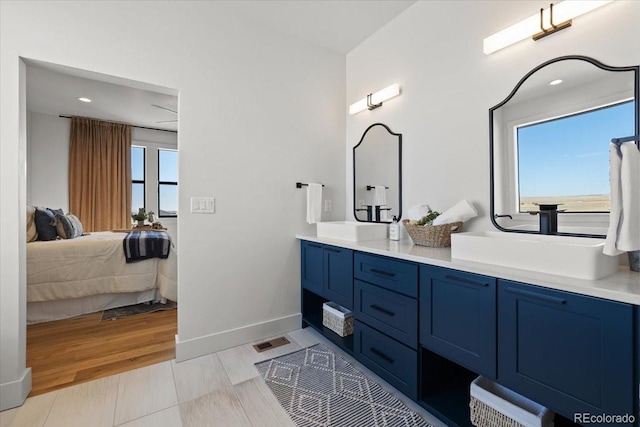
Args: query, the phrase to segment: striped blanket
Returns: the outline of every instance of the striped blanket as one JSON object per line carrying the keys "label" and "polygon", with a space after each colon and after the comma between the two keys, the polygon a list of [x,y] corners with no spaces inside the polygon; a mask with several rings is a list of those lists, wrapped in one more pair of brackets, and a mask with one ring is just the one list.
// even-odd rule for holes
{"label": "striped blanket", "polygon": [[168,259],[171,243],[169,235],[165,231],[146,230],[144,231],[132,231],[127,234],[123,241],[123,246],[127,264],[130,263],[155,257],[163,259]]}

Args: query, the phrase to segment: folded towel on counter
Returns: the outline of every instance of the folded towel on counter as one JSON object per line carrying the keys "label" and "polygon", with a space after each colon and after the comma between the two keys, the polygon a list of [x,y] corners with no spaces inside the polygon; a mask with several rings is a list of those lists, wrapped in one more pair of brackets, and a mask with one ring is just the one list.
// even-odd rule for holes
{"label": "folded towel on counter", "polygon": [[433,225],[446,224],[456,222],[465,222],[470,219],[477,216],[477,211],[471,203],[465,199],[463,199],[455,205],[444,212],[433,220]]}
{"label": "folded towel on counter", "polygon": [[321,221],[322,193],[322,184],[313,183],[309,183],[307,187],[307,221],[310,225]]}
{"label": "folded towel on counter", "polygon": [[640,152],[634,142],[626,142],[619,145],[611,143],[610,150],[610,196],[611,202],[609,227],[603,250],[604,254],[614,256],[627,251],[640,250]]}
{"label": "folded towel on counter", "polygon": [[422,205],[415,205],[409,208],[407,215],[408,215],[408,219],[413,220],[419,220],[425,216],[429,213],[430,209],[429,205],[425,204],[420,204]]}

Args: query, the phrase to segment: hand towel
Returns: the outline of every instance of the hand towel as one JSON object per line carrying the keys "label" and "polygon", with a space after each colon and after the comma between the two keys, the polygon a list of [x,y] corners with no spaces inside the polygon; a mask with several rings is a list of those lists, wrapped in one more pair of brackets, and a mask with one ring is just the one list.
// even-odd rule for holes
{"label": "hand towel", "polygon": [[[386,208],[386,189],[384,185],[375,185],[374,188],[373,200],[372,205],[375,206],[379,206],[382,208]],[[380,221],[387,221],[387,210],[380,210]]]}
{"label": "hand towel", "polygon": [[321,221],[322,193],[322,184],[313,183],[309,183],[307,187],[307,221],[310,225]]}
{"label": "hand towel", "polygon": [[627,251],[640,250],[640,152],[634,142],[626,142],[619,145],[611,143],[610,150],[610,196],[611,202],[609,227],[603,250],[604,254],[614,256]]}
{"label": "hand towel", "polygon": [[456,222],[465,222],[473,217],[477,216],[477,211],[473,205],[465,199],[463,199],[455,205],[444,212],[433,220],[433,225],[446,224]]}
{"label": "hand towel", "polygon": [[430,209],[429,205],[425,204],[420,204],[422,205],[415,205],[409,208],[408,213],[408,219],[413,220],[419,220],[423,217],[427,215],[430,210]]}

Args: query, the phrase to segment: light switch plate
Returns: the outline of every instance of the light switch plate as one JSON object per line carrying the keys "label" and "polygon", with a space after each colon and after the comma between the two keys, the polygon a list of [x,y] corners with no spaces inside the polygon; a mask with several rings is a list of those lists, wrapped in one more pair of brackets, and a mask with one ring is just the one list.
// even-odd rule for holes
{"label": "light switch plate", "polygon": [[191,213],[207,214],[211,214],[215,213],[215,198],[211,197],[191,197]]}

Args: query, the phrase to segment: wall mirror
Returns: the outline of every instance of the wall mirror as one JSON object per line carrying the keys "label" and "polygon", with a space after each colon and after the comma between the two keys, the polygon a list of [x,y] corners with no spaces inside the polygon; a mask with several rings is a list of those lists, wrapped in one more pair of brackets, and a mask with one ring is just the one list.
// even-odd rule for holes
{"label": "wall mirror", "polygon": [[489,110],[490,126],[490,215],[494,226],[502,231],[530,233],[540,233],[538,214],[541,204],[558,204],[557,234],[587,237],[605,237],[609,222],[609,150],[611,139],[637,135],[639,130],[639,66],[614,67],[585,56],[564,56],[547,61],[526,74],[504,100]]}
{"label": "wall mirror", "polygon": [[357,145],[353,149],[353,174],[354,216],[357,221],[366,222],[391,222],[394,216],[399,220],[401,216],[402,197],[401,178],[401,157],[402,135],[391,131],[389,127],[381,123],[376,123],[366,129]]}

